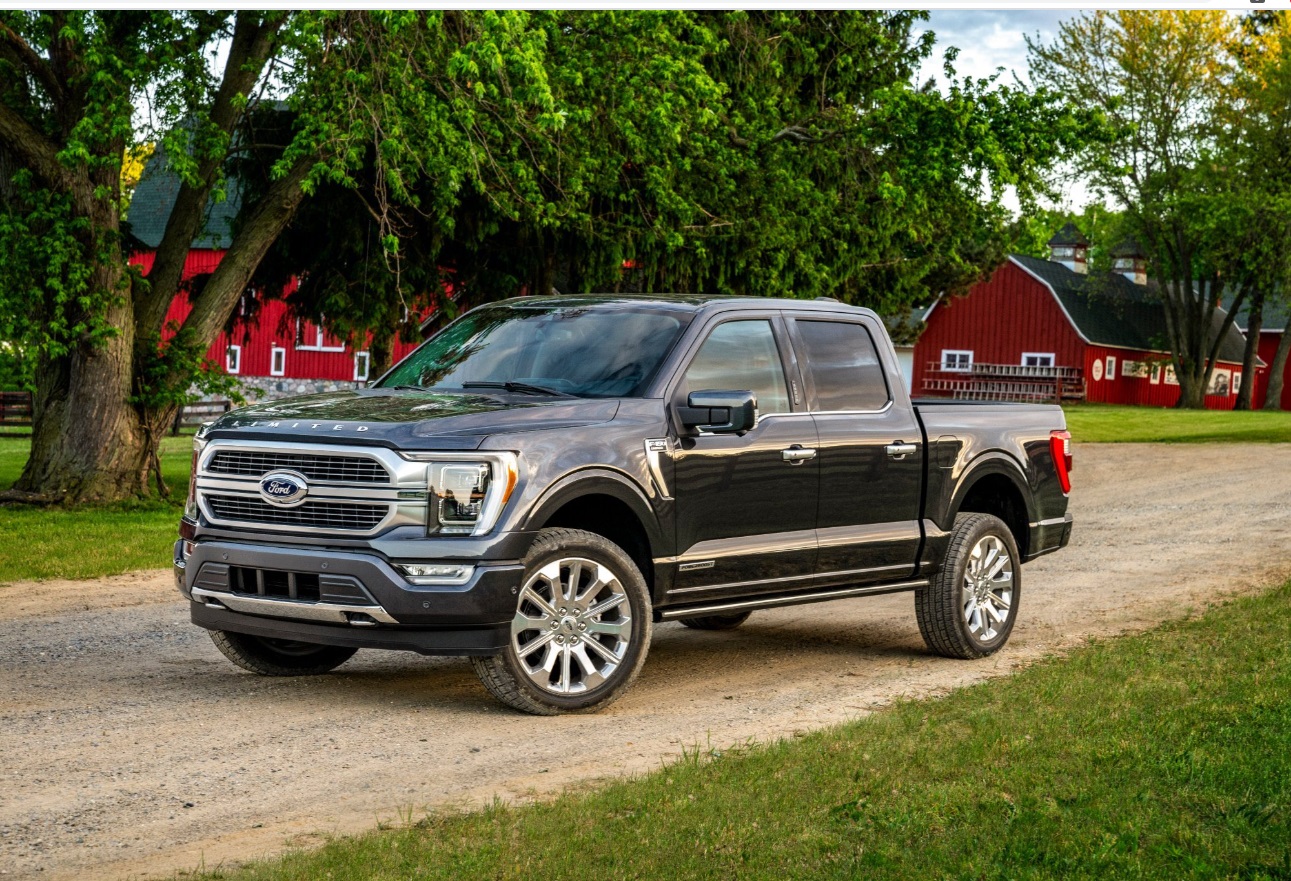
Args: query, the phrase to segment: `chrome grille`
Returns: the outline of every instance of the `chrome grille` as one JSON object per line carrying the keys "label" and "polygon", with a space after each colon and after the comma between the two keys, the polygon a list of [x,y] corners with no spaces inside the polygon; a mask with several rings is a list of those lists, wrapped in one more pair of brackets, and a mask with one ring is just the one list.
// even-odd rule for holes
{"label": "chrome grille", "polygon": [[253,497],[205,493],[204,498],[211,511],[218,519],[231,522],[273,524],[344,531],[365,532],[372,530],[386,517],[390,509],[388,504],[364,504],[330,501],[307,501],[295,508],[279,508]]}
{"label": "chrome grille", "polygon": [[277,469],[293,470],[303,475],[310,481],[336,483],[389,484],[390,476],[384,467],[375,460],[358,456],[318,455],[271,451],[221,450],[213,455],[205,470],[211,473],[258,477]]}

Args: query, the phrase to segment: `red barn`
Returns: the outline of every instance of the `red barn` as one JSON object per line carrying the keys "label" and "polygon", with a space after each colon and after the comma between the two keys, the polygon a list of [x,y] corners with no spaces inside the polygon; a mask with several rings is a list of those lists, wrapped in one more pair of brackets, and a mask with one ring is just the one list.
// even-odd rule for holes
{"label": "red barn", "polygon": [[[1164,310],[1145,278],[1143,257],[1130,246],[1113,251],[1115,271],[1090,274],[1086,272],[1088,243],[1070,223],[1050,242],[1053,260],[1014,255],[987,280],[973,287],[965,297],[939,299],[925,314],[926,327],[915,346],[913,394],[967,399],[1084,401],[1172,407],[1179,395],[1179,386],[1170,363]],[[1206,405],[1213,409],[1232,409],[1240,381],[1244,344],[1242,334],[1234,327],[1224,336]]]}
{"label": "red barn", "polygon": [[[353,346],[326,333],[309,318],[293,315],[285,303],[276,298],[259,303],[253,318],[235,318],[231,331],[222,332],[209,349],[206,358],[253,387],[262,389],[266,398],[353,387],[370,379],[370,359],[366,345]],[[151,160],[132,197],[129,213],[130,232],[145,247],[129,261],[150,272],[156,247],[160,244],[179,189],[179,178],[166,168],[164,157],[157,155]],[[214,271],[232,242],[231,226],[241,204],[237,185],[231,184],[227,201],[210,204],[204,228],[195,239],[186,260],[183,275],[185,281]],[[192,309],[187,297],[181,293],[171,305],[165,322],[182,321]],[[397,363],[418,345],[395,339],[391,358]],[[294,281],[281,293],[288,294],[296,287]],[[248,303],[242,303],[241,313],[246,315]],[[256,292],[248,292],[247,297],[261,296]]]}

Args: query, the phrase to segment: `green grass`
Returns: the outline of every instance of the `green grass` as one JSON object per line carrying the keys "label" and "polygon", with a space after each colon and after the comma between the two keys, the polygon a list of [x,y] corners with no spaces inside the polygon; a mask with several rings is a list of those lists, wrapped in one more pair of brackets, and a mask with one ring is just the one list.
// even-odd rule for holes
{"label": "green grass", "polygon": [[[187,488],[192,442],[191,436],[163,439],[161,460],[163,474],[176,503],[150,502],[110,505],[72,510],[58,507],[20,506],[0,507],[0,583],[20,580],[59,578],[83,579],[138,570],[168,567]],[[28,438],[0,437],[0,490],[9,488],[17,479],[26,460],[30,442]]]}
{"label": "green grass", "polygon": [[1075,440],[1081,442],[1291,442],[1291,412],[1186,410],[1094,404],[1083,404],[1065,407],[1067,423]]}
{"label": "green grass", "polygon": [[[1203,618],[1099,644],[936,700],[901,704],[866,719],[792,741],[722,753],[710,749],[647,776],[522,807],[497,806],[474,813],[445,815],[202,877],[251,881],[472,878],[825,878],[854,879],[1291,878],[1291,584],[1270,593],[1215,608]],[[533,738],[551,739],[546,721],[533,719]]]}

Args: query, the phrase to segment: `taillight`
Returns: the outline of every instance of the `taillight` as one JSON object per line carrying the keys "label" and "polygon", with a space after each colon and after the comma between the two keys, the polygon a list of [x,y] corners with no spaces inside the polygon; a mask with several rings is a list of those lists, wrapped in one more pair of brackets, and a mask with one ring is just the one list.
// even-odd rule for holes
{"label": "taillight", "polygon": [[1071,489],[1071,482],[1070,475],[1073,465],[1071,446],[1071,435],[1069,431],[1051,431],[1050,445],[1052,458],[1064,494],[1069,494]]}

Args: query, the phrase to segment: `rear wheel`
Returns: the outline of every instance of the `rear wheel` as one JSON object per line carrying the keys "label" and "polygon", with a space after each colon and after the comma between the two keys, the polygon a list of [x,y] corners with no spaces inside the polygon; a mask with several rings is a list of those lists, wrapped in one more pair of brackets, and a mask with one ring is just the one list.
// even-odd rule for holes
{"label": "rear wheel", "polygon": [[947,657],[967,659],[978,658],[994,653],[1004,646],[1012,631],[1020,598],[1021,560],[1011,530],[998,518],[989,514],[971,513],[957,516],[944,565],[929,587],[915,592],[916,615],[922,636],[931,650]]}
{"label": "rear wheel", "polygon": [[652,632],[650,605],[644,579],[634,562],[621,548],[595,533],[570,529],[543,529],[524,561],[525,569],[507,649],[498,656],[471,658],[478,676],[491,694],[507,705],[539,716],[598,710],[619,698],[630,686],[644,662]]}
{"label": "rear wheel", "polygon": [[268,638],[227,631],[211,630],[210,636],[217,648],[234,664],[249,671],[268,676],[290,676],[315,675],[329,672],[351,658],[357,650],[352,648],[313,644],[289,640]]}
{"label": "rear wheel", "polygon": [[751,610],[739,613],[724,615],[709,615],[678,619],[682,624],[693,629],[706,630],[730,630],[738,627],[748,620],[752,613]]}

